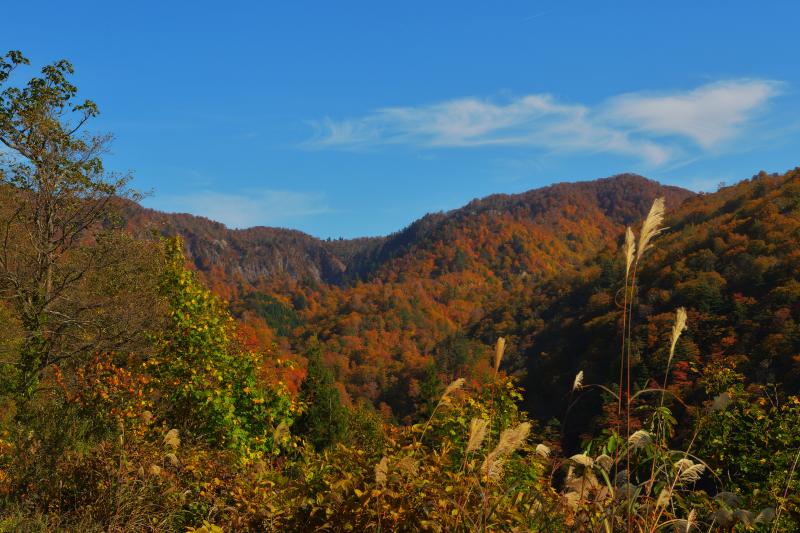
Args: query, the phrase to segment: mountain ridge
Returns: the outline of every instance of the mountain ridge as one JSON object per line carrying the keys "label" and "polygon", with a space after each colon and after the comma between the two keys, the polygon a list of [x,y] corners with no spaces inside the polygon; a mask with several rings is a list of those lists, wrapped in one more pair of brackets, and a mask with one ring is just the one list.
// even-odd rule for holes
{"label": "mountain ridge", "polygon": [[[668,196],[668,205],[676,204],[693,195],[692,191],[672,186],[667,186],[635,174],[626,173],[596,180],[557,183],[516,194],[496,194],[473,200],[464,206],[444,212],[428,213],[397,232],[385,236],[348,239],[321,239],[295,229],[261,226],[233,229],[205,217],[183,213],[167,213],[132,204],[125,205],[124,214],[129,230],[139,234],[155,231],[163,235],[181,235],[185,240],[187,255],[199,271],[219,275],[253,284],[268,279],[286,277],[296,280],[342,285],[368,279],[385,264],[438,237],[472,217],[529,208],[524,214],[534,220],[545,213],[556,197],[588,190],[602,211],[618,223],[628,223],[641,215],[649,200],[643,199],[658,190]],[[620,186],[626,190],[623,195],[619,190]],[[615,205],[622,200],[623,206]]]}

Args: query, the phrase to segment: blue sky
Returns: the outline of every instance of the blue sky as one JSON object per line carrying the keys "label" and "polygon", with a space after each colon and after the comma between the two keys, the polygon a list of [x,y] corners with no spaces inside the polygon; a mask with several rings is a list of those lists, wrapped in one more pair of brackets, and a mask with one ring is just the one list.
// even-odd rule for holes
{"label": "blue sky", "polygon": [[800,165],[800,48],[796,34],[800,2],[713,0],[698,2],[591,1],[255,2],[93,2],[72,0],[4,4],[0,49],[22,49],[36,66],[63,57],[73,61],[81,94],[99,103],[102,114],[92,128],[116,135],[107,167],[135,173],[134,187],[154,193],[143,203],[156,208],[205,215],[236,227],[267,225],[297,228],[320,237],[375,235],[397,231],[426,212],[450,209],[494,192],[516,193],[555,182],[591,179],[628,171],[697,190],[713,190],[720,181],[733,182],[761,171],[782,171]]}

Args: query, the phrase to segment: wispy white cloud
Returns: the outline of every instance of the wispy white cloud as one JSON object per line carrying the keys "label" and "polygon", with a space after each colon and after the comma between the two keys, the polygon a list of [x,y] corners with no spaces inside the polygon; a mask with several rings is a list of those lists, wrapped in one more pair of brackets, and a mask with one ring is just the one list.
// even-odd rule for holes
{"label": "wispy white cloud", "polygon": [[157,196],[145,202],[148,207],[170,212],[184,212],[203,216],[221,222],[232,228],[243,228],[261,225],[282,225],[306,217],[333,212],[321,194],[282,190],[261,190],[243,194],[235,194],[206,190],[186,194]]}
{"label": "wispy white cloud", "polygon": [[768,100],[779,93],[781,84],[775,81],[746,79],[720,82],[706,85],[690,91],[674,94],[628,94],[612,99],[604,112],[611,121],[628,126],[639,132],[654,134],[685,136],[706,149],[713,148],[736,136]]}
{"label": "wispy white cloud", "polygon": [[779,84],[768,80],[733,80],[703,86],[691,91],[659,95],[632,93],[615,96],[593,107],[577,103],[565,103],[548,94],[527,95],[499,103],[488,99],[465,98],[418,106],[382,108],[360,118],[340,120],[325,119],[314,124],[317,131],[308,144],[317,148],[359,148],[379,145],[404,144],[433,148],[440,147],[518,146],[555,152],[612,153],[638,157],[654,165],[663,164],[682,152],[687,141],[705,151],[737,136],[759,108],[778,93]]}

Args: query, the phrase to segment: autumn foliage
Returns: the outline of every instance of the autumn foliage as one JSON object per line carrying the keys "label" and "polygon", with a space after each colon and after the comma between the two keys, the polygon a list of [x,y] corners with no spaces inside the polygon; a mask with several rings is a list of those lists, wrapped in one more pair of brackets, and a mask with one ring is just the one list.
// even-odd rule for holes
{"label": "autumn foliage", "polygon": [[800,525],[800,354],[800,171],[758,176],[712,194],[695,194],[630,175],[481,199],[450,213],[431,214],[389,237],[324,242],[299,232],[269,228],[230,230],[206,219],[146,211],[135,204],[125,181],[105,172],[99,155],[106,138],[74,136],[99,111],[91,101],[77,102],[68,61],[57,62],[22,86],[8,86],[11,72],[28,64],[22,53],[10,52],[0,62],[0,173],[0,221],[5,229],[0,278],[0,531],[796,531]]}

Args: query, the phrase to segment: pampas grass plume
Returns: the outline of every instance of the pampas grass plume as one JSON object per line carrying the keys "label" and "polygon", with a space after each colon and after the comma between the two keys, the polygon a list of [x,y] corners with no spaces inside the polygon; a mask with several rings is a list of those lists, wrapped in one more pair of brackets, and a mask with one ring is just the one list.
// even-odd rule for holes
{"label": "pampas grass plume", "polygon": [[544,458],[548,458],[550,456],[551,450],[549,447],[544,444],[541,443],[536,446],[535,451],[536,454]]}
{"label": "pampas grass plume", "polygon": [[291,437],[290,431],[288,426],[285,421],[282,421],[276,428],[273,433],[273,441],[276,443],[282,443]]}
{"label": "pampas grass plume", "polygon": [[458,378],[449,384],[445,390],[440,400],[443,401],[450,396],[453,392],[462,388],[465,382],[465,378]]}
{"label": "pampas grass plume", "polygon": [[486,436],[488,427],[488,421],[480,418],[472,418],[470,425],[470,433],[466,450],[467,453],[477,450],[481,445]]}
{"label": "pampas grass plume", "polygon": [[417,475],[418,471],[418,466],[417,462],[412,456],[406,456],[401,459],[394,464],[394,469],[399,471],[404,472],[409,475],[413,476]]}
{"label": "pampas grass plume", "polygon": [[481,468],[484,474],[491,479],[496,479],[500,470],[498,470],[502,465],[504,457],[511,454],[522,446],[527,438],[531,428],[531,423],[524,422],[515,427],[505,430],[501,433],[499,441],[496,447],[486,457]]}
{"label": "pampas grass plume", "polygon": [[588,467],[592,467],[595,461],[590,457],[584,454],[577,454],[570,457],[570,460],[582,466]]}
{"label": "pampas grass plume", "polygon": [[696,510],[692,509],[689,514],[687,518],[685,531],[689,532],[693,527],[696,521]]}
{"label": "pampas grass plume", "polygon": [[659,507],[664,507],[668,506],[672,498],[672,490],[668,485],[661,490],[657,499],[656,506]]}
{"label": "pampas grass plume", "polygon": [[581,388],[582,388],[583,384],[584,374],[582,370],[578,372],[578,373],[575,377],[572,390],[575,391]]}
{"label": "pampas grass plume", "polygon": [[634,259],[636,246],[634,234],[631,228],[627,226],[626,232],[624,249],[625,253],[626,263],[626,278],[628,277]]}
{"label": "pampas grass plume", "polygon": [[669,359],[671,360],[674,354],[676,344],[681,334],[687,327],[687,316],[686,309],[683,307],[677,308],[675,322],[672,329],[671,338]]}
{"label": "pampas grass plume", "polygon": [[705,466],[702,464],[695,464],[681,471],[680,476],[680,482],[695,482],[699,480],[701,476],[705,469]]}
{"label": "pampas grass plume", "polygon": [[163,441],[165,446],[168,446],[177,449],[180,444],[179,429],[170,429],[165,436]]}
{"label": "pampas grass plume", "polygon": [[513,428],[508,429],[502,432],[497,446],[494,451],[499,455],[507,455],[519,449],[528,437],[531,427],[531,423],[525,422]]}
{"label": "pampas grass plume", "polygon": [[602,454],[595,459],[595,464],[599,465],[601,468],[607,472],[610,472],[613,466],[614,461],[611,457],[605,454]]}
{"label": "pampas grass plume", "polygon": [[489,461],[484,463],[484,472],[485,476],[491,480],[495,481],[499,480],[502,475],[503,471],[503,467],[505,462],[503,458],[494,457]]}
{"label": "pampas grass plume", "polygon": [[647,431],[643,430],[638,430],[629,436],[628,443],[637,449],[645,446],[652,441],[651,435]]}
{"label": "pampas grass plume", "polygon": [[648,248],[652,239],[662,231],[661,225],[664,219],[665,207],[665,202],[663,197],[659,197],[654,201],[646,219],[645,218],[639,238],[639,242],[636,259],[637,263],[640,261],[644,253]]}
{"label": "pampas grass plume", "polygon": [[504,354],[506,343],[506,339],[503,337],[499,337],[497,341],[495,354],[494,367],[495,373],[499,372],[499,367],[501,363]]}

